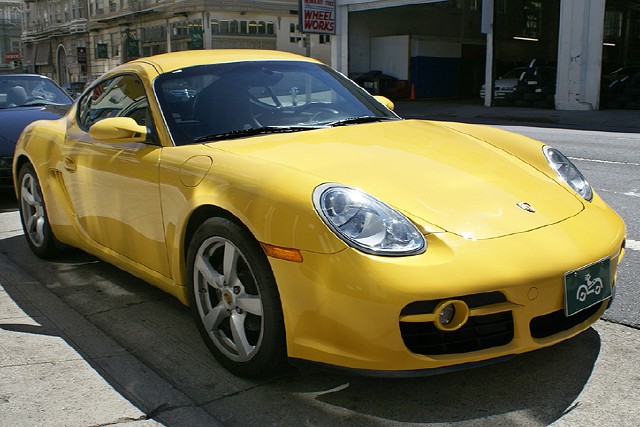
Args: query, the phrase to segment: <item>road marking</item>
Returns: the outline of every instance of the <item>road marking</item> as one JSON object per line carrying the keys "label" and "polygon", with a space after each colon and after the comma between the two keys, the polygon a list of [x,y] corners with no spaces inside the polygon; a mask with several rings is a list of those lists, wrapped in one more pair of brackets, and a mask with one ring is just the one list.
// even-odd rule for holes
{"label": "road marking", "polygon": [[617,161],[603,160],[595,159],[591,159],[576,157],[568,157],[572,160],[583,161],[601,163],[617,165],[619,165],[640,166],[640,163],[624,162]]}
{"label": "road marking", "polygon": [[635,197],[640,197],[640,193],[632,192],[625,192],[627,193],[622,193],[625,195]]}
{"label": "road marking", "polygon": [[640,241],[628,240],[627,239],[626,245],[626,249],[637,251],[640,251]]}

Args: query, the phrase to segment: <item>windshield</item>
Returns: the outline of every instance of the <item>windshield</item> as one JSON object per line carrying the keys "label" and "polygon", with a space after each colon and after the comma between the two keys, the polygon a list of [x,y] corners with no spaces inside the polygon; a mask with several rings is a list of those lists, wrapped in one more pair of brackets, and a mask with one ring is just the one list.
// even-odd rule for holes
{"label": "windshield", "polygon": [[299,61],[256,61],[196,66],[161,75],[155,80],[154,87],[165,119],[176,145],[281,132],[301,131],[337,125],[354,124],[381,120],[398,119],[396,115],[369,96],[365,91],[327,66]]}
{"label": "windshield", "polygon": [[499,78],[503,79],[518,79],[523,72],[526,71],[526,68],[522,67],[518,68],[516,68],[509,71]]}
{"label": "windshield", "polygon": [[0,75],[0,108],[15,108],[42,105],[56,104],[57,105],[68,105],[72,103],[72,99],[58,86],[51,80],[45,77],[36,75]]}

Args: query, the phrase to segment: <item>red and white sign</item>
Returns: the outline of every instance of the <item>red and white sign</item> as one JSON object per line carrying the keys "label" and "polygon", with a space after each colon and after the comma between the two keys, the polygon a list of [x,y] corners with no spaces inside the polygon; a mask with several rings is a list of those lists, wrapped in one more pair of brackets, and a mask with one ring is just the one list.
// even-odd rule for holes
{"label": "red and white sign", "polygon": [[300,27],[302,33],[335,34],[336,0],[300,0]]}
{"label": "red and white sign", "polygon": [[9,62],[20,61],[21,59],[21,53],[19,52],[4,52],[4,62]]}

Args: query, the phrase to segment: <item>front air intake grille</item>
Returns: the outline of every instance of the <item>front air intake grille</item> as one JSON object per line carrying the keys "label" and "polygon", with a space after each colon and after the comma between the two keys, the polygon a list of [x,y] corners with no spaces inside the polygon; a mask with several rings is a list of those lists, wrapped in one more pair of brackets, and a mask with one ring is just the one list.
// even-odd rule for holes
{"label": "front air intake grille", "polygon": [[581,311],[569,317],[565,316],[564,310],[560,310],[546,315],[537,317],[531,320],[530,325],[530,333],[535,338],[545,338],[569,329],[587,320],[598,312],[597,311],[601,308],[603,303],[600,303]]}
{"label": "front air intake grille", "polygon": [[[403,340],[408,349],[414,353],[426,355],[435,355],[454,354],[470,352],[506,345],[513,340],[514,334],[513,316],[510,311],[480,316],[472,316],[460,329],[453,331],[444,331],[437,328],[433,322],[400,322],[400,329]],[[499,303],[506,302],[505,296],[499,292],[486,293],[450,298],[463,301],[471,308],[475,308]],[[435,308],[442,300],[420,301],[409,304],[402,311],[402,315],[415,315],[432,313]]]}
{"label": "front air intake grille", "polygon": [[427,355],[436,355],[465,353],[508,344],[514,338],[513,325],[513,318],[511,312],[506,312],[491,315],[471,317],[463,327],[455,331],[441,331],[431,322],[414,323],[410,322],[400,322],[400,328],[404,342],[408,349],[415,353]]}

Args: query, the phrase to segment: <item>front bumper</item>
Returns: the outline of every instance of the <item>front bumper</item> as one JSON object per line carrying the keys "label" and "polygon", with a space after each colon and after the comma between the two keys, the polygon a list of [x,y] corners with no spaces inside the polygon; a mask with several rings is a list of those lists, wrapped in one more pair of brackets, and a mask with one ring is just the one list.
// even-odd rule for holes
{"label": "front bumper", "polygon": [[[495,87],[494,92],[494,98],[492,99],[506,99],[508,94],[510,94],[514,92],[513,87]],[[481,89],[479,93],[480,98],[484,99],[485,97],[485,90]]]}
{"label": "front bumper", "polygon": [[[304,262],[299,264],[270,259],[280,291],[287,333],[288,354],[290,358],[355,370],[382,373],[422,371],[457,366],[464,367],[533,350],[558,343],[583,331],[599,318],[610,302],[605,301],[570,317],[564,317],[564,273],[606,257],[611,257],[611,277],[615,279],[617,267],[623,255],[625,228],[621,219],[599,200],[596,205],[565,221],[529,232],[489,240],[470,240],[449,233],[429,234],[427,251],[423,255],[395,258],[370,256],[349,248],[336,254],[303,253]],[[468,306],[477,309],[462,328],[453,332],[439,330],[433,326],[433,308],[444,300],[466,300]],[[597,223],[597,233],[592,232]]]}

